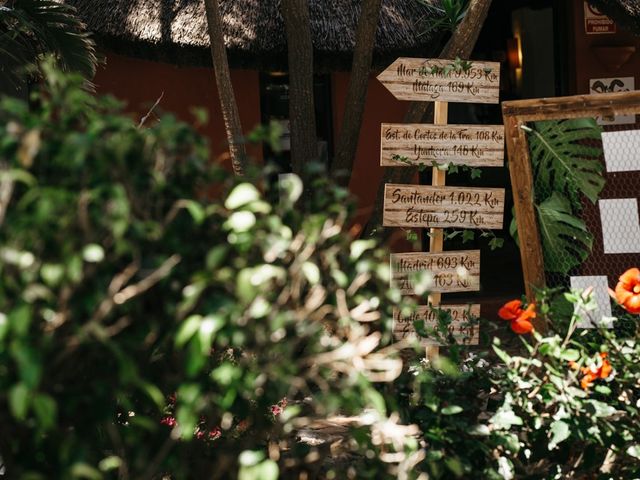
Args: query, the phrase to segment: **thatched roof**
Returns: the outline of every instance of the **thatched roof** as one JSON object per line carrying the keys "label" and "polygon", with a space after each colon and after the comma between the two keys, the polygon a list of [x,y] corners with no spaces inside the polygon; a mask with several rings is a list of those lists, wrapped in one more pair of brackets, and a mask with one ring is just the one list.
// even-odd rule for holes
{"label": "thatched roof", "polygon": [[640,0],[588,0],[591,4],[599,9],[603,13],[607,15],[615,21],[618,25],[631,31],[637,35],[640,35]]}
{"label": "thatched roof", "polygon": [[[77,8],[80,15],[101,44],[117,52],[180,64],[209,65],[207,26],[203,0],[63,0]],[[225,41],[230,53],[231,62],[258,68],[283,61],[286,56],[286,41],[284,23],[279,11],[280,0],[219,0],[224,24]],[[416,0],[384,0],[376,38],[376,55],[391,57],[398,53],[424,52],[433,39],[427,34],[423,34],[425,21],[435,16],[434,9],[423,5]],[[354,46],[355,32],[360,12],[361,0],[309,0],[313,39],[317,59],[331,60],[348,58]]]}

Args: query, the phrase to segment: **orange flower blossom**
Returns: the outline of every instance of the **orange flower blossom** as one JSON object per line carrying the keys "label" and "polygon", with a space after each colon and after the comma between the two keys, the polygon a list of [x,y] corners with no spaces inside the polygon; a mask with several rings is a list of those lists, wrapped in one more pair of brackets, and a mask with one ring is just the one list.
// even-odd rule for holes
{"label": "orange flower blossom", "polygon": [[512,330],[518,334],[524,334],[532,332],[534,329],[531,320],[536,317],[535,304],[533,303],[529,304],[526,309],[522,309],[522,302],[519,300],[512,300],[501,307],[498,312],[498,316],[504,320],[510,321]]}
{"label": "orange flower blossom", "polygon": [[614,294],[616,300],[624,309],[633,314],[640,314],[640,269],[636,268],[630,268],[619,277],[619,281],[616,286]]}
{"label": "orange flower blossom", "polygon": [[[584,375],[581,380],[581,387],[587,391],[590,386],[595,380],[608,378],[613,369],[610,363],[607,359],[607,353],[605,352],[599,353],[601,361],[600,366],[593,365],[593,366],[582,367],[580,372]],[[570,362],[570,367],[576,369],[578,365],[574,362]]]}

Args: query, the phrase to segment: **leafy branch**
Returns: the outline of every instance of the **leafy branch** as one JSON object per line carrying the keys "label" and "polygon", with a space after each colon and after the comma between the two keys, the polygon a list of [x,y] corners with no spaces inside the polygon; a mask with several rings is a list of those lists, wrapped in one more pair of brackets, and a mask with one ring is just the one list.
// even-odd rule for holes
{"label": "leafy branch", "polygon": [[[529,136],[532,168],[534,178],[535,204],[544,256],[545,267],[547,271],[565,274],[585,261],[590,254],[593,243],[593,237],[582,220],[576,214],[582,210],[582,195],[594,204],[606,181],[602,175],[603,167],[601,162],[602,148],[592,144],[601,140],[601,129],[593,119],[571,119],[569,120],[535,122],[533,128],[525,125],[521,127]],[[517,233],[514,227],[515,218],[510,228],[512,234],[517,241]]]}
{"label": "leafy branch", "polygon": [[408,157],[394,153],[391,158],[395,161],[403,163],[417,168],[419,172],[423,172],[429,168],[436,168],[443,171],[447,171],[449,173],[469,172],[472,179],[476,179],[481,177],[483,171],[479,168],[470,166],[464,164],[442,163],[433,160],[430,165],[422,163],[418,164],[413,163]]}

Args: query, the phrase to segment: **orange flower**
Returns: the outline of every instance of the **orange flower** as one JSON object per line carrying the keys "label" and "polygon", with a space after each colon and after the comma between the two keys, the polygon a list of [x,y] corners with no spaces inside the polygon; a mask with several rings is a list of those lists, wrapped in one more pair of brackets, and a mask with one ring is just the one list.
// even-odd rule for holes
{"label": "orange flower", "polygon": [[634,314],[640,314],[640,270],[637,268],[630,268],[619,277],[619,281],[615,289],[615,297],[618,303],[627,311]]}
{"label": "orange flower", "polygon": [[604,379],[608,377],[611,373],[613,369],[610,363],[607,359],[607,353],[605,352],[600,353],[601,363],[599,367],[594,365],[589,367],[582,367],[581,370],[583,377],[581,380],[581,386],[584,390],[588,390],[588,389],[593,382],[598,379]]}
{"label": "orange flower", "polygon": [[530,303],[526,309],[522,309],[522,302],[519,300],[512,300],[499,309],[498,314],[500,318],[510,321],[512,330],[518,334],[524,334],[532,332],[534,329],[531,319],[536,318],[535,305],[536,304]]}
{"label": "orange flower", "polygon": [[519,300],[513,300],[508,302],[499,309],[498,314],[500,318],[511,321],[516,319],[522,311],[522,302]]}

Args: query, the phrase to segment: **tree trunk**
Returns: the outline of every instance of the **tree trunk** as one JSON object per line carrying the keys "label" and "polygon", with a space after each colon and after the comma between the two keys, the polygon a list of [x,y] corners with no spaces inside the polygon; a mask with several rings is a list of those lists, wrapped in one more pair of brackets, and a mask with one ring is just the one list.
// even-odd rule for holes
{"label": "tree trunk", "polygon": [[214,71],[228,143],[234,173],[239,176],[243,175],[247,165],[247,158],[242,136],[242,127],[231,81],[229,68],[222,30],[222,22],[218,0],[204,0],[205,5]]}
{"label": "tree trunk", "polygon": [[318,149],[316,131],[313,83],[313,49],[308,5],[306,0],[281,0],[281,13],[284,19],[287,38],[289,74],[289,114],[291,141],[291,157],[293,172],[302,176],[305,164],[318,158]]}
{"label": "tree trunk", "polygon": [[331,168],[331,176],[337,179],[338,183],[346,187],[349,182],[355,158],[363,116],[375,41],[375,35],[381,8],[381,0],[364,0],[362,6],[356,37],[351,73],[345,103],[345,109],[337,146],[337,153]]}
{"label": "tree trunk", "polygon": [[[465,59],[471,55],[491,5],[491,0],[471,0],[470,5],[464,18],[457,27],[450,39],[438,57],[444,59],[451,59],[458,57]],[[389,183],[409,183],[416,172],[416,168],[408,167],[386,167],[379,187],[373,213],[363,232],[364,237],[369,236],[381,227],[384,196],[384,184]],[[412,102],[403,119],[404,123],[421,123],[424,117],[433,114],[433,102]],[[386,229],[381,236],[387,240],[391,234],[391,229]]]}

